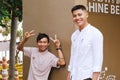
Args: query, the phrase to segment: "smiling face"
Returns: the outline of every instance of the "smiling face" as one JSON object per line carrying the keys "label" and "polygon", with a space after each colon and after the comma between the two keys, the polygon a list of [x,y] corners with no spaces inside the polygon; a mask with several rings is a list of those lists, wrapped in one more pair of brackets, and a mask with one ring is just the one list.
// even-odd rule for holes
{"label": "smiling face", "polygon": [[72,13],[73,17],[73,20],[77,26],[79,26],[80,29],[82,29],[88,24],[87,20],[88,16],[88,14],[86,10],[78,9],[76,11],[75,9]]}
{"label": "smiling face", "polygon": [[40,52],[43,52],[47,50],[50,43],[49,43],[47,38],[46,37],[41,39],[37,42],[38,47]]}

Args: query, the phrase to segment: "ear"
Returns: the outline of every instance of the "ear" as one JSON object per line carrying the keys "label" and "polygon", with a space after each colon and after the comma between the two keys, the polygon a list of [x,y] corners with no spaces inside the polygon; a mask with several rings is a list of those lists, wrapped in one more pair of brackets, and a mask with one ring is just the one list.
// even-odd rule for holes
{"label": "ear", "polygon": [[90,17],[89,16],[88,12],[86,12],[86,18]]}
{"label": "ear", "polygon": [[50,43],[50,41],[48,44],[49,47]]}

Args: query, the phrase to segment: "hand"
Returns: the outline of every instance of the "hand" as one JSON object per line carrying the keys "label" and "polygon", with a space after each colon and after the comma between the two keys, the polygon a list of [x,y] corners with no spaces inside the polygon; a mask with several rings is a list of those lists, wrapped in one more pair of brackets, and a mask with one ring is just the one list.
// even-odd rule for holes
{"label": "hand", "polygon": [[56,48],[59,48],[60,46],[60,42],[57,38],[57,35],[55,33],[55,37],[54,40],[51,36],[50,38],[55,44]]}
{"label": "hand", "polygon": [[67,80],[70,80],[71,75],[69,71],[68,73],[67,78]]}
{"label": "hand", "polygon": [[27,39],[34,35],[35,35],[34,30],[29,31],[31,32],[25,32],[24,37]]}

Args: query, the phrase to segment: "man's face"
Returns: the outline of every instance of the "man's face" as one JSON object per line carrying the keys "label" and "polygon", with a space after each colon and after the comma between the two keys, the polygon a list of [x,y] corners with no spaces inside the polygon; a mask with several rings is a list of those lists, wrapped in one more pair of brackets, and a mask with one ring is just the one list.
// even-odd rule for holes
{"label": "man's face", "polygon": [[47,39],[48,38],[42,38],[42,39],[37,42],[37,43],[39,50],[39,51],[43,52],[48,49],[49,43]]}
{"label": "man's face", "polygon": [[74,11],[73,10],[72,16],[73,14],[73,21],[74,21],[76,25],[80,27],[85,25],[87,21],[88,15],[87,11],[79,9]]}

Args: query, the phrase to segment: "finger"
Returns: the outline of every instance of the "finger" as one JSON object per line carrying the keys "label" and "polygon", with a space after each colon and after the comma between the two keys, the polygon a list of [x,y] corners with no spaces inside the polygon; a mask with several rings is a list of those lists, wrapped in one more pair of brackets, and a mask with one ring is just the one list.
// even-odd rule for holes
{"label": "finger", "polygon": [[55,40],[57,40],[57,35],[55,33]]}
{"label": "finger", "polygon": [[25,32],[24,35],[24,37],[28,37],[29,36],[29,32]]}
{"label": "finger", "polygon": [[32,36],[36,35],[34,34],[36,33],[32,34],[30,35]]}
{"label": "finger", "polygon": [[29,32],[30,34],[34,33],[34,30],[32,30]]}
{"label": "finger", "polygon": [[51,41],[52,40],[54,43],[54,39],[51,37],[49,37]]}
{"label": "finger", "polygon": [[25,32],[24,35],[28,35],[28,32]]}

